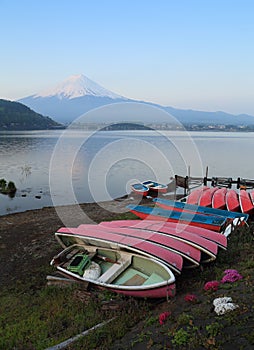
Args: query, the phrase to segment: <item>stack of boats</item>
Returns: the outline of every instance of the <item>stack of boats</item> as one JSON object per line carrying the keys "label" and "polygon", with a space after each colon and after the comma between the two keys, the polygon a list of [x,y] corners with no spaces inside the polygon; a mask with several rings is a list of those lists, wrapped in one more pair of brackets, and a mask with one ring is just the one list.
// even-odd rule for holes
{"label": "stack of boats", "polygon": [[159,183],[151,180],[148,180],[143,182],[137,183],[135,183],[131,185],[131,188],[134,193],[145,197],[146,196],[150,194],[157,193],[166,193],[168,190],[168,186],[164,184]]}
{"label": "stack of boats", "polygon": [[249,190],[241,188],[237,190],[231,188],[221,187],[213,187],[203,186],[194,190],[187,196],[186,201],[188,204],[192,204],[220,209],[224,209],[235,212],[239,212],[246,213],[251,215],[254,214],[254,189]]}
{"label": "stack of boats", "polygon": [[176,289],[176,279],[184,268],[194,268],[214,260],[221,249],[226,250],[228,237],[236,226],[245,224],[248,219],[248,214],[204,207],[173,201],[168,201],[157,198],[153,201],[154,207],[144,206],[128,206],[129,210],[143,219],[110,221],[97,224],[83,224],[77,227],[62,227],[55,234],[56,238],[64,249],[52,259],[51,264],[55,266],[59,272],[72,279],[87,282],[96,287],[109,289],[115,292],[134,297],[161,298],[174,296]]}

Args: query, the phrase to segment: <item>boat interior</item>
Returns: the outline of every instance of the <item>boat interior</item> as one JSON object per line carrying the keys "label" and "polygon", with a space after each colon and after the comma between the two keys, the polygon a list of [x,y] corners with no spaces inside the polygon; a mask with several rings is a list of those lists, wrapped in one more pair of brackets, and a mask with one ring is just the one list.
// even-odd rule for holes
{"label": "boat interior", "polygon": [[168,281],[173,282],[174,276],[169,269],[155,261],[146,257],[121,250],[116,250],[93,246],[87,246],[78,244],[74,244],[66,248],[52,260],[51,264],[56,265],[58,270],[70,276],[78,279],[91,281],[92,280],[98,284],[110,284],[115,286],[113,287],[122,286],[147,286],[159,284]]}

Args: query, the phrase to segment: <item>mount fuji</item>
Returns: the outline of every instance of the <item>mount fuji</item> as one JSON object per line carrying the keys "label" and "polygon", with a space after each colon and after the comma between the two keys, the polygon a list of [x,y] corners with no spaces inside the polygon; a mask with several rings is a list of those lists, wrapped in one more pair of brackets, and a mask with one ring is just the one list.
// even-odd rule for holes
{"label": "mount fuji", "polygon": [[103,87],[81,74],[82,75],[73,75],[54,87],[24,98],[17,100],[20,102],[41,114],[50,116],[55,120],[61,123],[69,123],[81,115],[92,109],[105,105],[113,103],[130,101],[128,99],[109,90]]}
{"label": "mount fuji", "polygon": [[35,98],[44,97],[42,98],[56,96],[60,99],[65,99],[63,98],[71,99],[85,96],[89,95],[99,97],[107,97],[113,99],[124,98],[124,97],[116,94],[108,90],[81,74],[79,75],[73,75],[59,84],[55,87],[48,90],[43,91],[33,96]]}
{"label": "mount fuji", "polygon": [[[77,118],[89,111],[95,110],[96,108],[112,104],[116,107],[113,112],[112,108],[108,114],[98,113],[91,113],[92,119],[88,122],[114,122],[114,118],[118,121],[120,116],[126,120],[146,123],[167,122],[172,123],[172,119],[170,119],[168,113],[184,125],[198,124],[203,125],[254,125],[254,117],[246,114],[234,115],[220,111],[212,112],[178,109],[168,106],[162,106],[154,103],[129,99],[123,96],[117,94],[101,86],[83,75],[72,75],[57,86],[52,88],[18,100],[20,102],[39,113],[50,117],[56,121],[63,124],[69,124]],[[155,113],[155,109],[168,112],[158,118],[158,114]],[[117,103],[121,105],[117,110]]]}

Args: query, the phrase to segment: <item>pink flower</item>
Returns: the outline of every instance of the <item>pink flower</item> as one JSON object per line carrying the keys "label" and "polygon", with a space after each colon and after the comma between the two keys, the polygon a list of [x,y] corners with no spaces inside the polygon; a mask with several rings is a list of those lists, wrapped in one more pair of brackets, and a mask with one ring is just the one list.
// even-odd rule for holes
{"label": "pink flower", "polygon": [[225,274],[221,281],[221,283],[225,283],[230,282],[232,283],[238,280],[243,278],[238,272],[237,270],[229,269],[224,271]]}
{"label": "pink flower", "polygon": [[226,269],[224,272],[224,274],[234,273],[238,273],[238,271],[234,269]]}
{"label": "pink flower", "polygon": [[211,281],[207,282],[204,286],[204,289],[207,291],[217,291],[219,286],[219,282],[217,281]]}
{"label": "pink flower", "polygon": [[168,316],[170,316],[171,313],[169,312],[164,312],[160,314],[159,317],[159,321],[160,325],[163,325],[165,322]]}
{"label": "pink flower", "polygon": [[193,303],[197,302],[197,298],[196,295],[192,294],[187,294],[184,299],[186,300],[184,301],[193,302]]}

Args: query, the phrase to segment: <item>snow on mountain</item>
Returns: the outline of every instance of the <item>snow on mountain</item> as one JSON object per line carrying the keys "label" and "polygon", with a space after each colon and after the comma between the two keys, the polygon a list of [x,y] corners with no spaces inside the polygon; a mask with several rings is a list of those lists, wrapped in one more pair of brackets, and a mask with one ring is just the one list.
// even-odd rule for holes
{"label": "snow on mountain", "polygon": [[[242,115],[237,116],[222,112],[208,112],[202,111],[177,109],[169,106],[163,106],[149,102],[133,100],[114,93],[106,89],[83,75],[73,75],[56,86],[51,89],[17,100],[42,115],[50,117],[59,123],[68,124],[88,112],[103,106],[114,105],[114,112],[118,119],[123,118],[126,122],[127,118],[127,107],[130,103],[142,104],[142,106],[150,106],[167,112],[174,117],[181,123],[185,125],[194,124],[202,124],[211,125],[215,124],[234,125],[248,125],[253,124],[254,119],[252,116]],[[158,122],[157,115],[152,108],[149,113],[144,107],[136,110],[133,109],[130,118],[133,122],[133,119],[146,122]],[[110,109],[110,115],[106,116],[100,111],[97,113],[98,121],[93,114],[94,121],[103,122],[107,121],[111,123],[113,116],[113,109]],[[166,122],[170,119],[166,113],[164,117],[160,117],[160,122]],[[124,105],[124,108],[118,105]],[[117,107],[120,109],[116,112]]]}
{"label": "snow on mountain", "polygon": [[45,90],[32,96],[35,98],[42,97],[42,98],[55,96],[61,99],[65,98],[70,99],[81,97],[89,95],[89,96],[104,97],[108,97],[112,99],[125,99],[124,97],[114,93],[107,89],[106,89],[88,78],[82,74],[78,75],[73,75],[57,85],[57,86],[50,89]]}
{"label": "snow on mountain", "polygon": [[18,100],[20,102],[37,112],[43,115],[49,116],[59,123],[68,124],[81,115],[82,115],[90,110],[106,105],[116,103],[129,101],[128,99],[106,89],[83,75],[73,75],[68,78],[53,88],[31,95]]}

